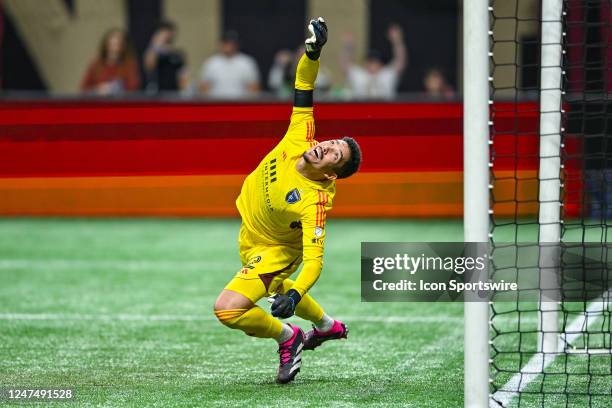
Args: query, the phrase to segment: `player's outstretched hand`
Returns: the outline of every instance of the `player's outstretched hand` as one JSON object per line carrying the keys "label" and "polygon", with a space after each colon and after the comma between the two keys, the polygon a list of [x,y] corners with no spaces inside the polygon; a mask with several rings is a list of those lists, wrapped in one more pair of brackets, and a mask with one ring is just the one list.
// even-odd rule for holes
{"label": "player's outstretched hand", "polygon": [[327,41],[328,33],[327,25],[325,21],[321,16],[316,19],[311,20],[308,26],[309,31],[311,35],[305,42],[306,54],[310,59],[315,60],[319,58],[321,50]]}
{"label": "player's outstretched hand", "polygon": [[279,294],[275,296],[271,308],[272,316],[280,318],[288,318],[292,316],[295,312],[295,308],[301,297],[295,290],[291,289],[285,294]]}
{"label": "player's outstretched hand", "polygon": [[288,318],[294,315],[295,310],[295,306],[294,300],[284,294],[280,294],[276,296],[274,301],[271,307],[272,316],[279,318]]}

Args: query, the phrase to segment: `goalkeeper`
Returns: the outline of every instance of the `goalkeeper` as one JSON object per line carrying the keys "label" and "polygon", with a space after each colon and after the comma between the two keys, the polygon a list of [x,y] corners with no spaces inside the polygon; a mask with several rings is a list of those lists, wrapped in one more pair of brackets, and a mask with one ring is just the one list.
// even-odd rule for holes
{"label": "goalkeeper", "polygon": [[[326,213],[331,210],[335,191],[335,180],[348,177],[358,170],[362,158],[358,144],[350,137],[318,143],[314,140],[313,93],[321,50],[327,39],[327,26],[322,17],[311,21],[308,27],[312,36],[305,41],[306,50],[297,67],[294,105],[288,130],[280,142],[245,180],[236,203],[242,218],[242,223],[239,235],[239,250],[243,267],[221,292],[214,306],[215,314],[222,324],[240,330],[251,336],[275,339],[279,344],[280,363],[277,382],[286,383],[292,381],[301,368],[301,349],[312,350],[328,340],[346,338],[348,331],[345,324],[328,316],[321,307],[308,293],[322,271]],[[313,323],[313,329],[306,334],[298,327],[278,320],[290,317],[294,314]],[[265,295],[272,298],[271,315],[255,304]],[[302,262],[304,266],[295,281],[289,279]]]}

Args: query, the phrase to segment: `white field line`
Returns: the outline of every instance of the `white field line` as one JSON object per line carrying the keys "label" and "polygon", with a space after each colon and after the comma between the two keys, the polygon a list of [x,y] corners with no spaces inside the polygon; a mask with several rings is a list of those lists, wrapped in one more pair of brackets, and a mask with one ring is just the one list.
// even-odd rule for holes
{"label": "white field line", "polygon": [[[545,371],[548,366],[552,363],[559,354],[563,354],[563,351],[558,353],[535,353],[530,359],[503,387],[493,394],[490,404],[491,408],[507,407],[513,399],[519,395],[529,384]],[[611,292],[607,292],[589,304],[586,311],[575,318],[570,324],[566,326],[564,335],[560,335],[557,350],[563,350],[567,344],[570,344],[581,336],[597,321],[597,318],[593,318],[593,314],[601,313],[607,309],[607,304],[610,300]]]}
{"label": "white field line", "polygon": [[[16,258],[8,259],[0,259],[0,270],[28,268],[61,269],[83,269],[94,267],[113,269],[149,270],[158,269],[183,269],[190,268],[199,269],[214,266],[224,266],[228,264],[211,261],[162,260],[140,259],[112,260],[103,259],[99,260],[59,259],[33,260]],[[57,321],[66,320],[76,321],[83,320],[106,321],[215,321],[216,317],[212,315],[185,315],[163,314],[157,315],[135,314],[78,314],[22,313],[0,312],[0,320],[53,320]],[[427,324],[454,323],[462,323],[462,317],[427,316],[341,316],[337,318],[350,322],[379,323],[423,323]]]}
{"label": "white field line", "polygon": [[[121,322],[122,321],[167,321],[171,322],[188,321],[217,321],[216,317],[212,313],[209,315],[188,315],[160,314],[156,315],[136,314],[87,314],[69,313],[65,314],[61,313],[16,313],[2,312],[0,315],[0,320],[13,321],[113,321]],[[463,317],[430,316],[347,316],[338,316],[338,318],[346,322],[381,323],[421,323],[430,324],[451,323],[462,324]]]}
{"label": "white field line", "polygon": [[174,260],[162,259],[158,260],[152,259],[101,259],[97,260],[83,259],[40,259],[36,260],[20,259],[0,259],[0,270],[23,269],[79,269],[79,270],[91,268],[120,269],[140,270],[179,269],[196,269],[216,267],[227,267],[228,263],[219,261],[209,260]]}

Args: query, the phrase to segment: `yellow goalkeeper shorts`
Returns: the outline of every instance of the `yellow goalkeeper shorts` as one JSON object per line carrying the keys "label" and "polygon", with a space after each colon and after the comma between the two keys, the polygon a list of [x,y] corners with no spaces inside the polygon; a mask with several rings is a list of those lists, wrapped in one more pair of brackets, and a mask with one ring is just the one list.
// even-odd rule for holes
{"label": "yellow goalkeeper shorts", "polygon": [[225,289],[240,293],[255,303],[264,296],[269,296],[282,291],[282,282],[297,270],[302,260],[302,250],[294,247],[279,245],[264,245],[255,243],[247,230],[243,226],[240,231],[239,246],[242,268],[226,286]]}

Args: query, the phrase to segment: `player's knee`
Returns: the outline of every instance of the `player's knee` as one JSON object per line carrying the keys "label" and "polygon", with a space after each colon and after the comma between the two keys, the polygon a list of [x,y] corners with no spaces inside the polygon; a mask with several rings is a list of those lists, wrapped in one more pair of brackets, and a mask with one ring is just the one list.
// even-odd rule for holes
{"label": "player's knee", "polygon": [[223,292],[217,299],[214,305],[214,313],[218,320],[224,325],[229,327],[234,328],[235,324],[246,311],[248,309],[240,308],[235,308],[233,307],[231,299],[226,296]]}
{"label": "player's knee", "polygon": [[227,300],[226,300],[222,294],[216,299],[213,309],[215,313],[218,311],[229,309]]}
{"label": "player's knee", "polygon": [[254,306],[253,302],[245,296],[239,293],[232,291],[224,289],[220,294],[216,300],[214,307],[214,311],[221,311],[233,309],[248,309]]}
{"label": "player's knee", "polygon": [[217,299],[214,305],[214,314],[221,323],[231,328],[239,328],[240,322],[243,318],[243,315],[255,305],[245,296],[239,293],[227,290],[223,290]]}
{"label": "player's knee", "polygon": [[249,309],[215,309],[214,313],[217,318],[219,322],[228,327],[233,328],[239,328],[238,324],[242,317]]}
{"label": "player's knee", "polygon": [[218,320],[225,325],[229,327],[230,321],[234,320],[231,311],[227,306],[227,302],[225,302],[221,299],[217,299],[214,306],[214,313]]}

